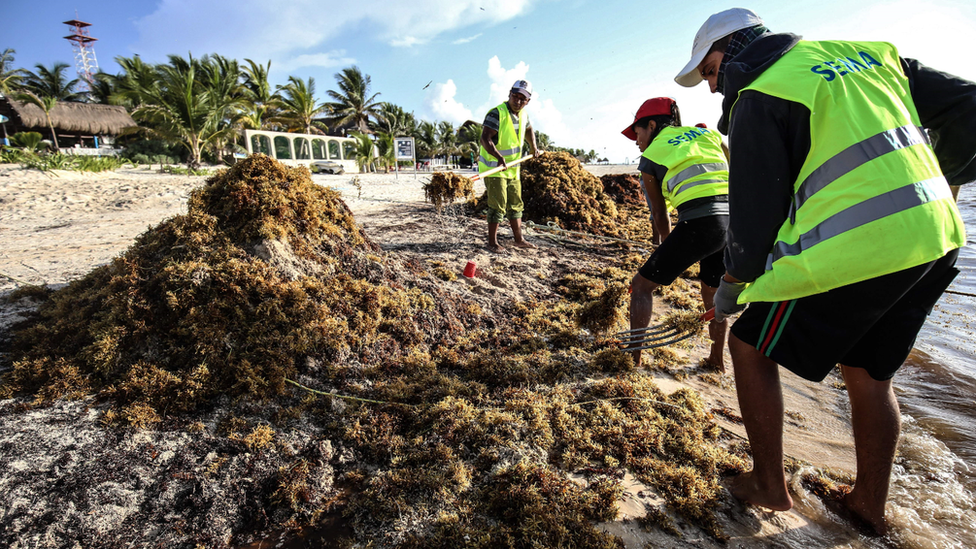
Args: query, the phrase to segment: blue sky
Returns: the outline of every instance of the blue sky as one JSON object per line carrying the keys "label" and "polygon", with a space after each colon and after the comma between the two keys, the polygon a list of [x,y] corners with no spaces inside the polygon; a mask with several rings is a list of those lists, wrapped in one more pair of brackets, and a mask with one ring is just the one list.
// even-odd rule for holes
{"label": "blue sky", "polygon": [[761,0],[746,4],[707,1],[665,3],[612,0],[419,0],[413,2],[308,0],[102,0],[87,3],[46,0],[43,6],[21,0],[0,0],[0,49],[15,48],[15,65],[27,68],[61,61],[75,65],[65,21],[76,18],[89,22],[99,67],[108,72],[118,72],[115,57],[139,55],[148,62],[164,62],[168,54],[201,56],[210,53],[271,64],[271,83],[283,84],[289,75],[315,78],[317,94],[324,101],[327,89],[336,89],[334,74],[353,63],[372,78],[372,87],[381,100],[395,103],[426,120],[481,121],[487,109],[503,101],[512,82],[522,77],[532,81],[536,92],[527,110],[537,130],[548,133],[558,146],[592,149],[614,162],[636,161],[637,147],[620,134],[644,98],[667,95],[677,99],[687,126],[702,121],[713,127],[719,116],[720,97],[709,93],[705,84],[686,90],[672,80],[689,58],[694,33],[710,14],[734,6],[753,8],[774,32],[793,32],[810,39],[886,40],[897,44],[902,55],[954,74],[976,81],[976,57],[971,37],[976,27],[976,2],[969,0],[818,1],[801,3]]}

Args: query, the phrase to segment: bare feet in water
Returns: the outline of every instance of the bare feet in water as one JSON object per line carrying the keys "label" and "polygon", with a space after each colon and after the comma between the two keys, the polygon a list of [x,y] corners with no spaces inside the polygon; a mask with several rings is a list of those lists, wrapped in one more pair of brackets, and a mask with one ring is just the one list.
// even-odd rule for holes
{"label": "bare feet in water", "polygon": [[884,510],[883,505],[880,511],[875,511],[870,503],[862,501],[855,490],[843,497],[839,502],[850,514],[847,518],[854,526],[869,533],[873,533],[880,536],[885,536],[888,532],[888,525],[884,515]]}
{"label": "bare feet in water", "polygon": [[726,481],[726,487],[735,498],[744,503],[760,506],[775,511],[786,511],[792,508],[793,502],[785,486],[772,490],[768,490],[760,486],[758,481],[755,477],[754,472],[750,471],[739,475]]}

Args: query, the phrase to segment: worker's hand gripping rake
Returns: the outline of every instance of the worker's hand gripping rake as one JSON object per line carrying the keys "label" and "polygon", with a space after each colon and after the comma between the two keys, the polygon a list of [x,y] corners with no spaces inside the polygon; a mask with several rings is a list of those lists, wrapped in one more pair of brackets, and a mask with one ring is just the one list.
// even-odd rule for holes
{"label": "worker's hand gripping rake", "polygon": [[714,307],[700,316],[689,321],[667,322],[646,327],[619,332],[614,335],[621,350],[632,351],[645,350],[664,346],[679,342],[698,333],[706,322],[714,320]]}

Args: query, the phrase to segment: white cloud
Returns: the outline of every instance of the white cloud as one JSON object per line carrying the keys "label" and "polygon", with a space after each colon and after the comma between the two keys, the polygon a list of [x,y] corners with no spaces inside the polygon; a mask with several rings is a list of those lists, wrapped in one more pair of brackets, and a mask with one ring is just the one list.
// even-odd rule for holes
{"label": "white cloud", "polygon": [[476,35],[464,38],[458,39],[451,43],[455,45],[459,45],[469,43],[475,40],[483,35],[483,33],[478,33]]}
{"label": "white cloud", "polygon": [[314,54],[304,54],[273,64],[273,69],[288,72],[292,71],[299,68],[310,67],[319,67],[330,68],[355,64],[356,62],[355,58],[345,56],[345,50],[335,50],[331,52]]}
{"label": "white cloud", "polygon": [[520,16],[537,0],[500,0],[492,2],[481,0],[430,0],[400,3],[392,8],[388,0],[362,0],[354,3],[324,4],[318,0],[290,0],[286,2],[269,2],[265,0],[211,0],[207,2],[192,0],[160,0],[156,11],[134,22],[140,37],[132,48],[152,60],[174,53],[185,55],[189,50],[196,55],[215,52],[231,57],[261,59],[280,56],[296,50],[306,50],[328,42],[346,29],[357,26],[369,29],[374,38],[403,48],[425,43],[445,32],[464,27],[485,27]]}
{"label": "white cloud", "polygon": [[445,83],[438,83],[429,88],[424,100],[424,113],[426,118],[438,121],[445,120],[457,125],[472,119],[472,111],[456,100],[457,87],[453,80],[449,80]]}
{"label": "white cloud", "polygon": [[512,85],[516,80],[527,79],[527,74],[530,66],[521,60],[513,69],[506,69],[502,66],[499,57],[495,56],[489,59],[487,73],[490,81],[489,92],[489,97],[486,103],[480,106],[477,110],[487,112],[487,110],[507,100]]}
{"label": "white cloud", "polygon": [[390,45],[396,47],[411,47],[415,45],[427,43],[427,39],[420,39],[416,37],[412,36],[406,36],[401,38],[400,37],[390,40]]}

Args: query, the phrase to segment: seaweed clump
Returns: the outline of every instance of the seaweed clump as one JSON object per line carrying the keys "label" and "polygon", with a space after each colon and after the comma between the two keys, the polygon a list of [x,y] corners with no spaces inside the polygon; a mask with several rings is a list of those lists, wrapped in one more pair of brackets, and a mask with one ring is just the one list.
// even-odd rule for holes
{"label": "seaweed clump", "polygon": [[423,185],[426,201],[433,204],[439,212],[445,204],[453,204],[456,200],[472,198],[474,194],[472,179],[453,173],[434,172],[429,181]]}
{"label": "seaweed clump", "polygon": [[352,364],[394,362],[411,351],[449,342],[473,316],[454,297],[437,295],[436,287],[420,288],[421,281],[395,260],[381,259],[379,249],[362,231],[337,192],[313,184],[305,168],[288,168],[265,156],[255,155],[210,179],[190,196],[187,214],[168,219],[144,232],[122,256],[55,293],[39,308],[34,321],[13,335],[14,366],[4,381],[9,390],[35,393],[40,401],[95,392],[117,404],[117,420],[139,427],[159,421],[159,413],[188,412],[220,395],[262,401],[284,393],[284,380],[316,369],[321,377],[341,383]]}
{"label": "seaweed clump", "polygon": [[577,159],[565,152],[543,154],[522,163],[521,174],[522,194],[527,218],[544,225],[551,221],[564,229],[589,232],[593,234],[615,236],[619,233],[617,226],[617,207],[609,195],[605,193],[603,183],[596,176],[585,170]]}
{"label": "seaweed clump", "polygon": [[636,206],[647,205],[639,179],[635,176],[631,174],[609,174],[600,177],[605,193],[611,197],[615,202],[629,206]]}

